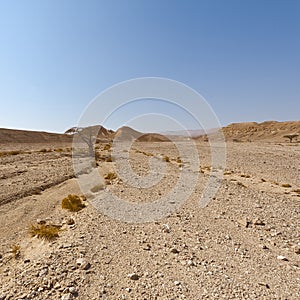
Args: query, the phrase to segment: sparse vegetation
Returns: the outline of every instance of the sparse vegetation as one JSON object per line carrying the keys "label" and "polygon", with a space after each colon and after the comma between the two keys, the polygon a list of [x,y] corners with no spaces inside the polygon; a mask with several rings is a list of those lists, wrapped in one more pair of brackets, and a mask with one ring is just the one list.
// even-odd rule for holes
{"label": "sparse vegetation", "polygon": [[38,151],[41,153],[53,152],[52,151],[51,149],[46,149],[44,148]]}
{"label": "sparse vegetation", "polygon": [[60,226],[53,225],[49,224],[32,224],[29,229],[29,232],[32,237],[36,236],[37,237],[45,240],[50,241],[58,237],[61,229]]}
{"label": "sparse vegetation", "polygon": [[181,161],[180,157],[177,157],[176,162],[180,164],[182,163],[182,159]]}
{"label": "sparse vegetation", "polygon": [[244,178],[250,178],[250,175],[244,174],[239,175]]}
{"label": "sparse vegetation", "polygon": [[20,256],[20,250],[21,248],[19,244],[15,244],[11,246],[11,250],[10,251],[15,259],[18,259]]}
{"label": "sparse vegetation", "polygon": [[116,173],[112,172],[107,173],[104,177],[104,179],[109,180],[113,180],[117,178],[117,177]]}
{"label": "sparse vegetation", "polygon": [[170,158],[168,156],[164,156],[163,159],[165,162],[170,162]]}
{"label": "sparse vegetation", "polygon": [[107,151],[111,150],[111,144],[105,144],[103,148],[103,150],[107,150]]}
{"label": "sparse vegetation", "polygon": [[15,151],[6,151],[0,152],[0,158],[1,156],[5,156],[16,155],[23,154],[24,152],[17,150],[13,150]]}
{"label": "sparse vegetation", "polygon": [[70,194],[62,200],[62,208],[65,209],[66,209],[72,212],[77,212],[84,208],[85,206],[82,202],[81,198],[77,195]]}
{"label": "sparse vegetation", "polygon": [[298,139],[296,138],[300,135],[298,134],[289,134],[282,137],[287,138],[288,138],[290,142],[291,144],[293,140],[294,139]]}
{"label": "sparse vegetation", "polygon": [[287,183],[285,184],[280,185],[285,188],[289,188],[293,186]]}

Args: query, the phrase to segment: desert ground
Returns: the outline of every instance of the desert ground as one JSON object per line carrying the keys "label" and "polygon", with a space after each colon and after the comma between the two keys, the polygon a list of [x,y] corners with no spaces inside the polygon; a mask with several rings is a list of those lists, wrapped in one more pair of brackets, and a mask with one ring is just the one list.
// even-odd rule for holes
{"label": "desert ground", "polygon": [[[73,169],[70,137],[60,137],[59,141],[52,137],[29,141],[15,142],[13,133],[6,141],[2,135],[0,162],[0,238],[0,299],[113,299],[167,299],[300,299],[300,143],[287,141],[282,135],[299,131],[299,123],[273,123],[259,125],[252,123],[228,126],[225,130],[227,158],[222,181],[217,193],[206,207],[199,208],[199,199],[211,175],[211,155],[209,143],[204,138],[194,139],[200,158],[199,170],[194,170],[186,161],[186,157],[179,157],[176,147],[170,142],[141,141],[134,143],[129,154],[131,164],[134,171],[142,177],[149,172],[149,159],[155,157],[165,168],[163,180],[148,189],[132,187],[119,179],[110,142],[100,140],[96,147],[97,164],[92,167],[105,178],[103,185],[93,190],[97,195],[108,191],[130,202],[139,203],[150,202],[172,191],[181,171],[190,172],[191,176],[197,175],[197,183],[189,198],[171,214],[153,222],[133,223],[116,220],[97,210],[93,204],[94,192],[81,198],[85,207],[75,213],[62,208],[62,200],[70,194],[82,196],[77,177]],[[58,235],[50,240],[30,234],[29,230],[33,224],[50,224],[59,229]],[[184,154],[189,154],[188,146]]]}

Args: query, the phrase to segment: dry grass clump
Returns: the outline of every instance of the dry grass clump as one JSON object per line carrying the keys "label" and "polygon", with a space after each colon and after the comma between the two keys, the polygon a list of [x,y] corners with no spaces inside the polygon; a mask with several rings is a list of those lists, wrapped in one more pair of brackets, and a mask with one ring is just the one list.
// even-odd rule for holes
{"label": "dry grass clump", "polygon": [[84,208],[85,206],[82,202],[81,198],[79,196],[70,194],[62,200],[62,208],[65,209],[66,209],[72,212],[77,212]]}
{"label": "dry grass clump", "polygon": [[103,150],[105,150],[109,151],[111,148],[111,144],[105,144],[103,148]]}
{"label": "dry grass clump", "polygon": [[176,162],[180,164],[182,164],[182,159],[181,161],[180,157],[177,157]]}
{"label": "dry grass clump", "polygon": [[54,151],[59,153],[64,152],[64,149],[60,148],[56,148],[55,150],[54,148]]}
{"label": "dry grass clump", "polygon": [[294,190],[292,191],[300,195],[300,189],[296,189]]}
{"label": "dry grass clump", "polygon": [[16,155],[21,154],[24,152],[17,150],[13,150],[15,151],[6,151],[0,152],[0,158],[1,156],[5,156]]}
{"label": "dry grass clump", "polygon": [[61,231],[60,226],[53,225],[49,224],[32,224],[29,229],[29,232],[31,236],[32,237],[36,236],[37,237],[45,240],[50,241],[58,237],[59,235],[57,234]]}
{"label": "dry grass clump", "polygon": [[21,248],[19,244],[15,244],[11,246],[11,250],[10,251],[13,255],[14,258],[17,259],[20,257],[20,250]]}
{"label": "dry grass clump", "polygon": [[113,180],[117,178],[117,177],[116,173],[112,172],[107,173],[104,177],[104,179],[109,180]]}
{"label": "dry grass clump", "polygon": [[289,188],[293,186],[292,185],[285,183],[287,184],[282,184],[281,186],[285,188]]}
{"label": "dry grass clump", "polygon": [[170,162],[170,158],[168,156],[164,156],[163,159],[165,162]]}
{"label": "dry grass clump", "polygon": [[46,149],[44,148],[40,150],[37,152],[44,153],[52,152],[52,149]]}
{"label": "dry grass clump", "polygon": [[239,175],[244,178],[250,178],[250,175],[244,174]]}

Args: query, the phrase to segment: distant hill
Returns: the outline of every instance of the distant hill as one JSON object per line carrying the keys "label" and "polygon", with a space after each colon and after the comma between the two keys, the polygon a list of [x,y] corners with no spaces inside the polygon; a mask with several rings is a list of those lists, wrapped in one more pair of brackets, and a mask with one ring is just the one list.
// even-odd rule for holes
{"label": "distant hill", "polygon": [[234,123],[227,126],[222,129],[225,136],[226,140],[232,140],[239,141],[237,140],[246,141],[266,140],[275,141],[284,141],[283,135],[294,134],[300,134],[300,121],[281,122],[273,121],[267,121],[260,123],[253,122],[243,123]]}
{"label": "distant hill", "polygon": [[119,128],[115,133],[114,136],[115,137],[122,140],[136,140],[139,142],[165,142],[169,141],[169,139],[163,135],[156,133],[143,133],[126,126]]}
{"label": "distant hill", "polygon": [[65,143],[72,142],[72,137],[66,134],[61,134],[44,132],[36,131],[20,130],[0,128],[0,144],[23,143],[31,144],[32,143]]}

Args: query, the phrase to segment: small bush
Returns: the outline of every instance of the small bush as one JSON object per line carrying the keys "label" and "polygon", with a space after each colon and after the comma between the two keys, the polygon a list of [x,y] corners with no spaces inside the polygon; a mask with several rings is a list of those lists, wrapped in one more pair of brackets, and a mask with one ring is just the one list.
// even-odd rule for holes
{"label": "small bush", "polygon": [[243,174],[239,175],[244,178],[250,178],[250,175]]}
{"label": "small bush", "polygon": [[288,184],[282,184],[282,187],[287,188],[289,188],[293,186],[289,184]]}
{"label": "small bush", "polygon": [[81,198],[79,196],[70,194],[62,200],[62,208],[65,209],[66,209],[72,212],[77,212],[84,208],[85,206],[82,202]]}
{"label": "small bush", "polygon": [[176,162],[180,164],[182,163],[182,159],[181,161],[180,157],[177,157]]}
{"label": "small bush", "polygon": [[105,150],[109,151],[111,149],[111,145],[109,144],[105,144],[103,150]]}
{"label": "small bush", "polygon": [[65,151],[61,148],[54,149],[55,152],[59,152],[60,153]]}
{"label": "small bush", "polygon": [[104,176],[104,179],[109,180],[113,180],[117,178],[117,176],[114,172],[110,172]]}
{"label": "small bush", "polygon": [[15,244],[11,246],[11,250],[9,251],[14,255],[12,256],[16,259],[20,257],[20,248],[21,248],[19,244]]}
{"label": "small bush", "polygon": [[170,162],[170,158],[168,156],[164,156],[163,160],[166,162]]}
{"label": "small bush", "polygon": [[32,237],[36,236],[38,238],[50,241],[58,237],[59,236],[58,234],[60,230],[60,228],[59,226],[43,224],[32,224],[29,229],[29,232]]}

